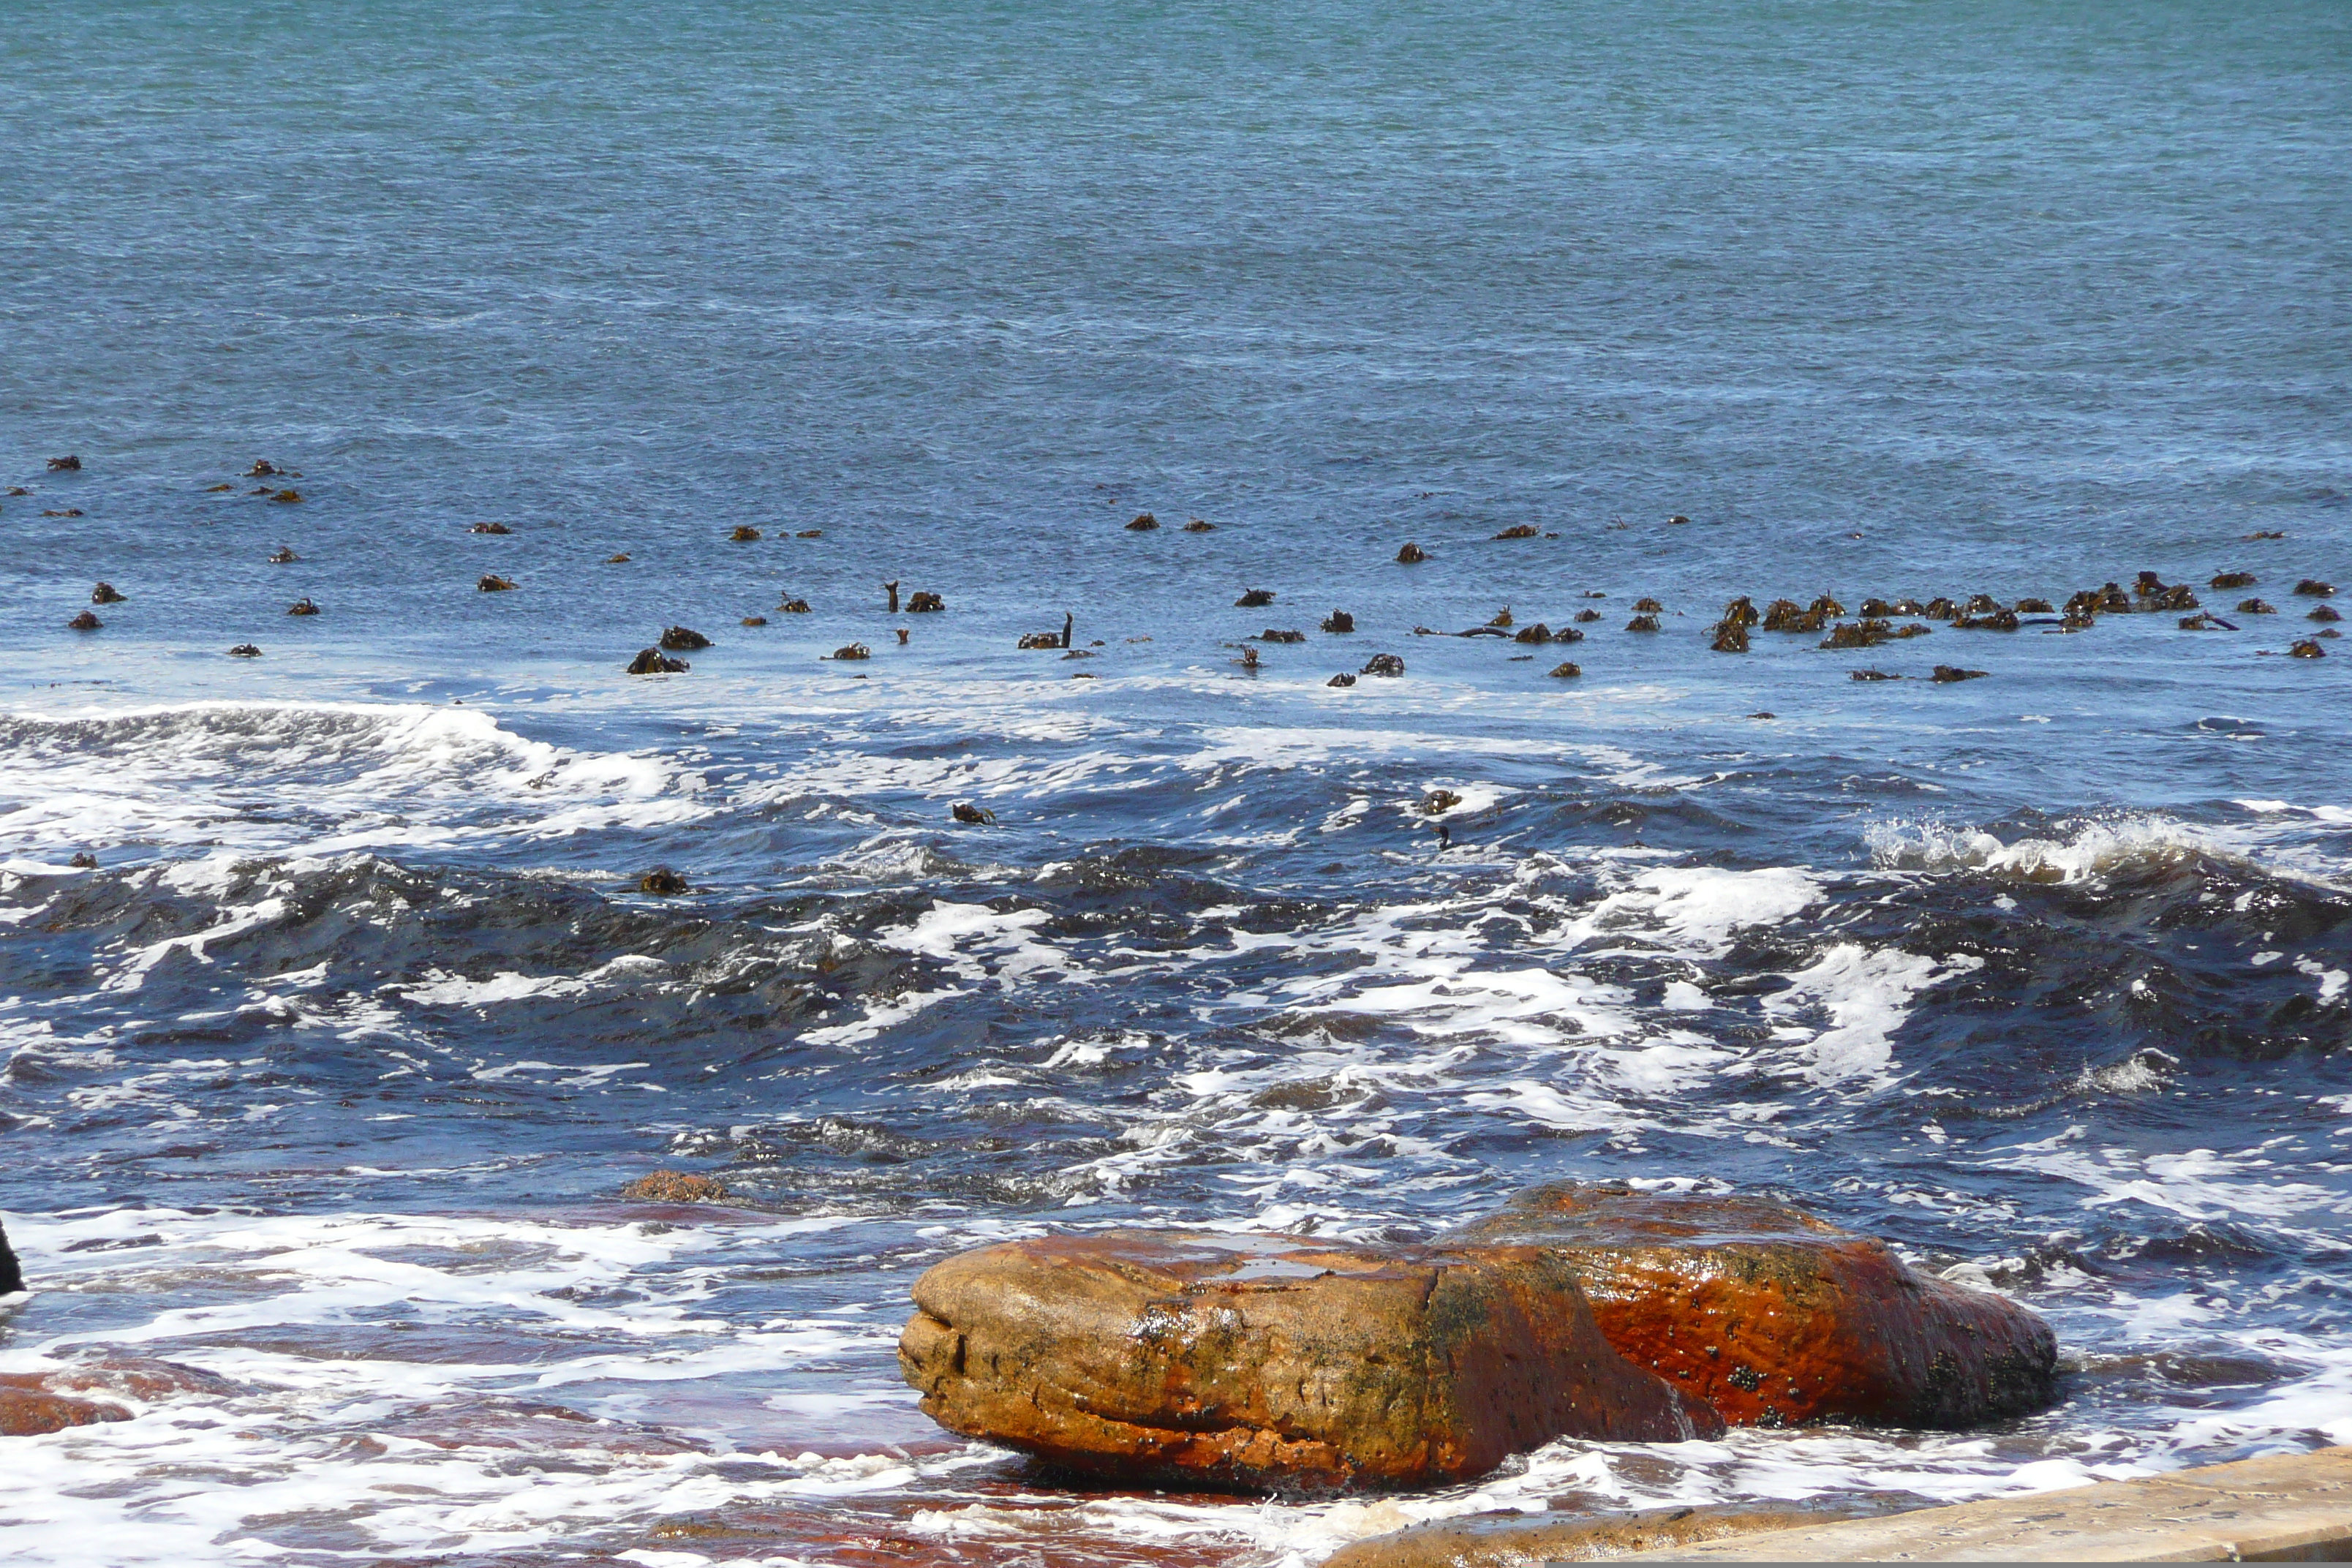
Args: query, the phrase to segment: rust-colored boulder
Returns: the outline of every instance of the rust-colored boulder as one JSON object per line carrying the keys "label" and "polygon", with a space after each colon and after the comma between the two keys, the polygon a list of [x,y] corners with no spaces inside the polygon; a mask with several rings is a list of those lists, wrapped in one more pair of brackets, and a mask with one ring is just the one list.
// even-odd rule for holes
{"label": "rust-colored boulder", "polygon": [[1608,1440],[1675,1440],[1720,1431],[1716,1414],[1628,1363],[1604,1342],[1564,1259],[1545,1247],[1362,1247],[1294,1237],[1164,1232],[1116,1232],[1007,1243],[959,1255],[928,1270],[912,1289],[918,1307],[898,1344],[902,1370],[929,1415],[951,1430],[1020,1448],[1051,1463],[1138,1482],[1284,1489],[1435,1483],[1482,1474],[1507,1457],[1565,1435]]}
{"label": "rust-colored boulder", "polygon": [[1623,1356],[1739,1425],[1777,1426],[1832,1420],[1955,1428],[2038,1409],[2054,1398],[2055,1338],[2041,1318],[2004,1297],[1917,1275],[1878,1239],[1854,1235],[1769,1199],[1650,1194],[1608,1184],[1537,1187],[1494,1215],[1444,1235],[1441,1245],[1539,1247],[1574,1271],[1603,1333]]}

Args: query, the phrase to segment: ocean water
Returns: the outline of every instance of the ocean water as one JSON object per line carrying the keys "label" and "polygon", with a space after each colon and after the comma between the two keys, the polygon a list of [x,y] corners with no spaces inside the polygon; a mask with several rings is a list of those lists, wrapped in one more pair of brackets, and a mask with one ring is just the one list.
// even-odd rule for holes
{"label": "ocean water", "polygon": [[[0,1373],[149,1356],[209,1374],[119,1423],[8,1442],[0,1511],[12,1563],[1311,1563],[1345,1540],[1426,1517],[1744,1500],[1958,1500],[2352,1439],[2352,772],[2344,752],[2352,664],[2295,583],[2352,583],[2352,16],[2339,6],[1728,4],[1532,8],[26,5],[0,30],[0,1215],[39,1290],[0,1310]],[[1189,1225],[1411,1239],[1563,1176],[1777,1192],[2049,1316],[2068,1366],[2058,1408],[1986,1432],[1747,1431],[1717,1444],[1552,1446],[1465,1488],[1335,1501],[1075,1490],[927,1423],[892,1361],[909,1281],[954,1248],[1064,1227]],[[1726,599],[2066,595],[2147,571],[2188,584],[2235,630],[2142,612],[1824,652],[1816,634],[1707,650]],[[720,1177],[733,1208],[625,1203],[622,1184],[665,1166]],[[1599,611],[1570,647],[1458,636],[1510,607],[1519,626]],[[709,636],[682,674],[622,673],[670,625]],[[943,614],[890,616],[882,583],[941,595]],[[1071,656],[1013,646],[1073,616]],[[1385,651],[1404,675],[1327,685]]]}

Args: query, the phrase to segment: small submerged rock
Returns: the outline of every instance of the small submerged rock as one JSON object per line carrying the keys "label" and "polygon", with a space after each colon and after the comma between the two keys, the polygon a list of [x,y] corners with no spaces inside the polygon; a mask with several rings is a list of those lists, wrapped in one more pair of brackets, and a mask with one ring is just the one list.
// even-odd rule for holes
{"label": "small submerged rock", "polygon": [[2317,658],[2325,657],[2326,649],[2317,640],[2303,639],[2294,643],[2288,650],[2290,657],[2304,658]]}
{"label": "small submerged rock", "polygon": [[1660,631],[1661,627],[1657,616],[1650,614],[1637,614],[1629,620],[1624,629],[1632,633],[1654,633]]}
{"label": "small submerged rock", "polygon": [[1137,515],[1124,526],[1128,531],[1149,531],[1158,530],[1160,525],[1153,514],[1147,511]]}
{"label": "small submerged rock", "polygon": [[507,525],[494,521],[476,522],[468,529],[471,533],[484,535],[508,535],[512,531]]}
{"label": "small submerged rock", "polygon": [[1261,589],[1251,589],[1245,591],[1235,602],[1235,607],[1255,608],[1268,606],[1275,602],[1276,595],[1272,591]]}
{"label": "small submerged rock", "polygon": [[1456,793],[1444,788],[1435,788],[1428,792],[1418,804],[1418,809],[1424,814],[1433,816],[1441,815],[1462,803],[1463,797]]}
{"label": "small submerged rock", "polygon": [[604,563],[610,564],[627,563],[631,562],[632,558],[627,552],[617,552],[606,558]]}
{"label": "small submerged rock", "polygon": [[1326,634],[1338,635],[1352,634],[1356,629],[1354,618],[1349,612],[1336,609],[1320,623],[1320,630]]}
{"label": "small submerged rock", "polygon": [[250,658],[262,657],[262,651],[260,647],[251,643],[241,643],[231,647],[226,651],[231,658]]}
{"label": "small submerged rock", "polygon": [[94,585],[90,597],[92,605],[110,605],[126,602],[126,597],[107,582],[100,581]]}
{"label": "small submerged rock", "polygon": [[2256,596],[2241,602],[2235,607],[2239,613],[2252,615],[2273,615],[2278,613],[2275,607]]}
{"label": "small submerged rock", "polygon": [[941,613],[945,610],[944,600],[936,592],[919,591],[913,595],[908,605],[907,614],[920,614]]}
{"label": "small submerged rock", "polygon": [[76,455],[47,458],[47,468],[51,471],[80,471],[83,466],[80,458]]}
{"label": "small submerged rock", "polygon": [[1573,661],[1566,661],[1558,665],[1548,672],[1549,678],[1566,679],[1580,678],[1581,673],[1580,667]]}
{"label": "small submerged rock", "polygon": [[1873,668],[1853,669],[1848,673],[1851,680],[1861,682],[1893,680],[1902,679],[1899,675]]}
{"label": "small submerged rock", "polygon": [[2331,584],[2316,579],[2306,578],[2298,581],[2293,591],[2295,595],[2308,596],[2332,596],[2336,590]]}
{"label": "small submerged rock", "polygon": [[1400,550],[1395,558],[1396,562],[1402,564],[1416,564],[1428,560],[1427,554],[1416,542],[1407,542]]}
{"label": "small submerged rock", "polygon": [[661,648],[676,651],[688,651],[703,649],[712,646],[709,638],[698,631],[680,626],[672,626],[663,630],[657,640]]}
{"label": "small submerged rock", "polygon": [[294,563],[301,558],[289,547],[282,547],[267,558],[268,563],[275,564]]}
{"label": "small submerged rock", "polygon": [[1217,525],[1202,519],[1195,518],[1184,524],[1182,531],[1191,533],[1199,533],[1216,531]]}
{"label": "small submerged rock", "polygon": [[660,1170],[628,1182],[620,1190],[619,1196],[625,1201],[677,1204],[718,1203],[730,1197],[730,1190],[719,1180],[707,1174]]}
{"label": "small submerged rock", "polygon": [[740,624],[746,627],[756,627],[764,626],[769,624],[766,616],[754,615],[741,617]]}
{"label": "small submerged rock", "polygon": [[92,631],[102,628],[103,623],[91,610],[84,609],[66,622],[68,628],[79,631]]}
{"label": "small submerged rock", "polygon": [[871,656],[870,649],[862,643],[853,643],[837,648],[829,658],[835,661],[861,661],[870,659]]}
{"label": "small submerged rock", "polygon": [[516,584],[512,580],[494,574],[485,574],[478,582],[478,591],[487,593],[510,592],[515,590]]}
{"label": "small submerged rock", "polygon": [[1516,540],[1538,537],[1540,531],[1536,525],[1525,523],[1506,528],[1491,537],[1496,541]]}
{"label": "small submerged rock", "polygon": [[1358,683],[1358,676],[1352,673],[1341,672],[1331,677],[1326,683],[1328,687],[1338,688],[1352,688]]}
{"label": "small submerged rock", "polygon": [[757,542],[762,539],[762,532],[759,528],[750,525],[738,525],[731,530],[729,542]]}
{"label": "small submerged rock", "polygon": [[1260,633],[1258,640],[1272,644],[1302,644],[1307,640],[1305,632],[1294,629],[1267,628]]}
{"label": "small submerged rock", "polygon": [[959,802],[952,805],[950,810],[952,818],[958,823],[969,826],[994,826],[998,820],[992,811],[968,803]]}
{"label": "small submerged rock", "polygon": [[1405,663],[1401,657],[1391,653],[1377,653],[1362,668],[1360,673],[1383,678],[1398,678],[1405,674]]}
{"label": "small submerged rock", "polygon": [[2234,589],[2254,585],[2257,581],[2256,575],[2251,572],[2240,571],[2224,571],[2215,574],[2209,580],[2209,586],[2215,589]]}
{"label": "small submerged rock", "polygon": [[803,615],[812,613],[811,607],[805,599],[799,598],[790,598],[783,601],[779,607],[779,613]]}
{"label": "small submerged rock", "polygon": [[641,876],[636,885],[638,891],[656,896],[679,896],[691,890],[687,879],[674,869],[665,867],[652,869]]}
{"label": "small submerged rock", "polygon": [[2343,616],[2332,606],[2323,604],[2311,610],[2306,616],[2309,621],[2326,623],[2342,621]]}
{"label": "small submerged rock", "polygon": [[1935,666],[1930,679],[1936,683],[1955,683],[1985,677],[1990,672],[1940,664]]}

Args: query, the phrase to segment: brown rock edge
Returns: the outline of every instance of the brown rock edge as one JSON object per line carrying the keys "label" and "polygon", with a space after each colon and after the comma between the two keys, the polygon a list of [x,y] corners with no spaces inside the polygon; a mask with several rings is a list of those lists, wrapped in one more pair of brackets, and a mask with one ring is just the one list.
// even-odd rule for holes
{"label": "brown rock edge", "polygon": [[2044,1562],[2352,1561],[2352,1448],[2334,1447],[2305,1454],[2266,1458],[2132,1479],[1793,1530],[1782,1530],[1632,1554],[1624,1561],[1964,1561]]}
{"label": "brown rock edge", "polygon": [[1324,1561],[1320,1568],[1539,1568],[1547,1563],[1612,1558],[1656,1552],[1676,1557],[1684,1555],[1670,1549],[1731,1537],[1786,1530],[1819,1521],[1822,1514],[1787,1510],[1685,1507],[1602,1518],[1567,1513],[1491,1515],[1433,1521],[1351,1542]]}
{"label": "brown rock edge", "polygon": [[940,1425],[1080,1470],[1192,1486],[1299,1489],[1427,1484],[1482,1474],[1508,1456],[1561,1436],[1670,1441],[1720,1433],[1721,1420],[1611,1350],[1564,1263],[1538,1247],[1358,1247],[1297,1237],[1158,1232],[1116,1232],[1007,1243],[956,1256],[927,1271],[912,1291],[919,1308],[899,1342],[901,1368]]}
{"label": "brown rock edge", "polygon": [[1962,1427],[2039,1409],[2053,1398],[2056,1345],[2046,1323],[2006,1298],[1915,1274],[1879,1239],[1853,1234],[1768,1198],[1646,1193],[1613,1184],[1571,1184],[1532,1188],[1496,1215],[1442,1236],[1443,1244],[1494,1243],[1542,1247],[1571,1265],[1604,1334],[1625,1358],[1716,1407],[1730,1425],[1774,1427],[1836,1420],[1924,1427]]}

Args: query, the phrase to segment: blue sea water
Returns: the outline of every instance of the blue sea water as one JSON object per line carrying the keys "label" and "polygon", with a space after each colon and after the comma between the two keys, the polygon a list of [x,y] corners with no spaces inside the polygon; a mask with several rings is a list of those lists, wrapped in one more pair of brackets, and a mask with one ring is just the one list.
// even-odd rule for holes
{"label": "blue sea water", "polygon": [[[1460,1512],[1870,1495],[1954,1500],[2350,1439],[2352,816],[2346,655],[2299,581],[2352,584],[2352,18],[2339,6],[1745,4],[1666,6],[21,5],[0,38],[0,1215],[39,1290],[0,1314],[0,1372],[161,1356],[225,1380],[11,1448],[0,1513],[20,1562],[1307,1562],[1370,1530]],[[1413,1237],[1567,1175],[1776,1191],[2048,1314],[2069,1358],[2059,1409],[1983,1434],[1787,1431],[1663,1447],[1559,1443],[1471,1488],[1336,1503],[1072,1491],[928,1425],[891,1359],[913,1276],[955,1247],[1059,1227],[1190,1224]],[[2150,571],[2231,626],[2148,610],[1823,651],[1818,632],[1708,650],[1726,600],[2066,596]],[[718,1175],[737,1208],[627,1204],[621,1184],[660,1166]],[[708,636],[675,675],[622,673],[668,626]],[[1507,607],[1580,643],[1460,637]],[[1013,646],[1071,615],[1075,657]],[[947,608],[891,616],[884,582]]]}

